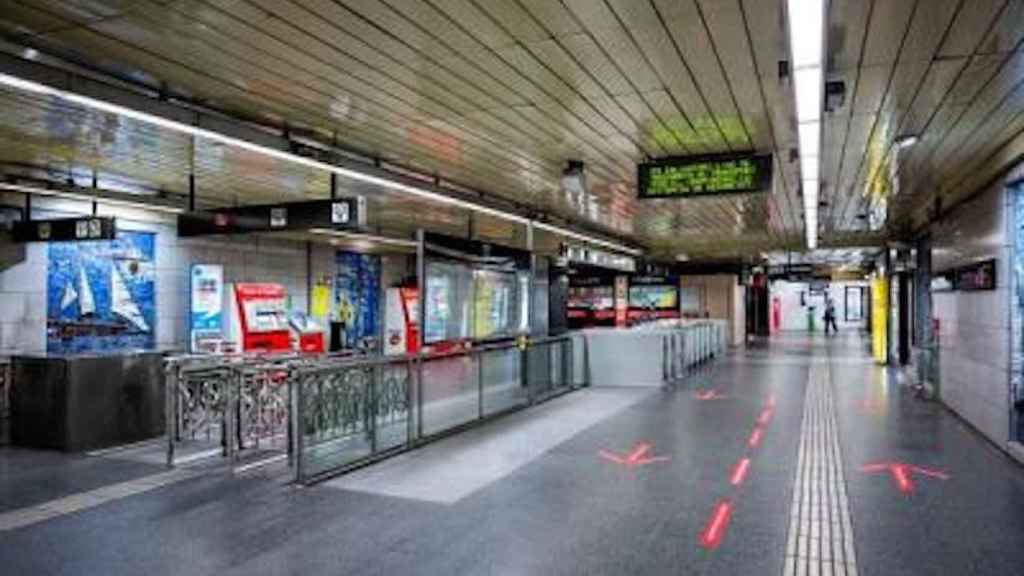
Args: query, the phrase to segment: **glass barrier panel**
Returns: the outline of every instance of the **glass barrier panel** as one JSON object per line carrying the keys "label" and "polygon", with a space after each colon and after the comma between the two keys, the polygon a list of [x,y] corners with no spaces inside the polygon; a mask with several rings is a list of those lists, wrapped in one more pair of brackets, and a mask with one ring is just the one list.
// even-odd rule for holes
{"label": "glass barrier panel", "polygon": [[370,404],[374,369],[370,367],[340,367],[327,370],[317,370],[302,376],[298,383],[301,388],[300,396],[302,419],[299,426],[302,437],[302,473],[307,477],[352,463],[370,455],[373,449],[372,429]]}
{"label": "glass barrier panel", "polygon": [[425,359],[423,366],[422,398],[419,399],[421,406],[422,433],[426,436],[442,432],[477,419],[480,415],[479,369],[474,358],[469,355],[454,356]]}
{"label": "glass barrier panel", "polygon": [[375,418],[375,451],[382,451],[403,445],[409,442],[410,420],[410,387],[413,380],[410,363],[403,362],[394,364],[387,364],[377,367],[374,408]]}
{"label": "glass barrier panel", "polygon": [[482,380],[482,401],[483,415],[491,415],[513,408],[525,406],[529,403],[529,391],[523,384],[521,376],[521,353],[517,347],[483,352],[479,354],[477,360]]}

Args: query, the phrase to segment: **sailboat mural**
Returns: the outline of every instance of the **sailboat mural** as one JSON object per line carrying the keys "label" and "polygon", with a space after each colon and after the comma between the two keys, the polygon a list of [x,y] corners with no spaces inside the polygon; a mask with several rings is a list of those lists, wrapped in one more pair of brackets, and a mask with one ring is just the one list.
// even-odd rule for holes
{"label": "sailboat mural", "polygon": [[146,349],[155,347],[155,284],[153,271],[155,238],[151,233],[119,231],[116,239],[109,240],[51,243],[48,248],[47,350],[57,353]]}
{"label": "sailboat mural", "polygon": [[81,317],[85,317],[95,315],[96,309],[95,298],[86,272],[85,265],[79,267],[79,292],[80,296],[79,313]]}
{"label": "sailboat mural", "polygon": [[149,325],[145,320],[139,308],[133,300],[131,294],[126,285],[118,266],[112,266],[110,274],[111,284],[111,311],[116,315],[128,321],[138,329],[143,332],[149,332]]}

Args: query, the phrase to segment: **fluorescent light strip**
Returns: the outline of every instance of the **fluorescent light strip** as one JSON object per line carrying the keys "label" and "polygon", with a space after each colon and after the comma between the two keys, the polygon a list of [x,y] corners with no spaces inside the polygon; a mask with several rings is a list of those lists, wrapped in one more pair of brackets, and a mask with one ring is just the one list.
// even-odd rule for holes
{"label": "fluorescent light strip", "polygon": [[410,248],[417,248],[417,241],[389,237],[365,233],[361,233],[330,229],[322,228],[313,228],[308,231],[314,234],[337,237],[346,239],[366,241],[399,246]]}
{"label": "fluorescent light strip", "polygon": [[812,250],[817,247],[818,235],[818,209],[820,190],[820,163],[823,74],[825,0],[787,0],[788,23],[797,117],[807,247]]}
{"label": "fluorescent light strip", "polygon": [[561,227],[538,221],[532,221],[533,227],[539,229],[554,233],[586,242],[594,245],[601,246],[622,252],[634,256],[638,256],[643,254],[642,250],[625,247],[619,244],[587,236]]}
{"label": "fluorescent light strip", "polygon": [[95,202],[99,204],[175,214],[185,213],[185,208],[156,203],[149,203],[142,201],[134,201],[107,197],[100,195],[93,196],[88,194],[52,189],[4,183],[0,183],[0,191],[6,191],[87,202]]}
{"label": "fluorescent light strip", "polygon": [[532,223],[538,227],[560,235],[630,254],[641,254],[642,251],[575,232],[558,226],[531,220],[526,217],[455,198],[399,182],[322,162],[284,151],[250,142],[205,129],[75,93],[57,89],[43,84],[0,73],[0,84],[27,91],[58,97],[66,101],[193,136],[207,139],[284,161],[330,172],[356,180],[455,207],[469,210],[524,225]]}

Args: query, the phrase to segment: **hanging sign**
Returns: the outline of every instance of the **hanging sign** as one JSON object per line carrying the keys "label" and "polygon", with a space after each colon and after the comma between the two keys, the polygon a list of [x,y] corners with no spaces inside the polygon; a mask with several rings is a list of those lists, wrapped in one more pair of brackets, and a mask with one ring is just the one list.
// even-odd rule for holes
{"label": "hanging sign", "polygon": [[90,217],[69,218],[15,222],[12,229],[12,235],[15,242],[51,242],[74,241],[109,240],[116,238],[116,227],[114,218],[89,216]]}
{"label": "hanging sign", "polygon": [[766,191],[771,188],[772,174],[772,156],[768,154],[763,155],[747,154],[727,154],[690,157],[672,157],[638,165],[638,198],[645,199],[685,198],[696,196]]}

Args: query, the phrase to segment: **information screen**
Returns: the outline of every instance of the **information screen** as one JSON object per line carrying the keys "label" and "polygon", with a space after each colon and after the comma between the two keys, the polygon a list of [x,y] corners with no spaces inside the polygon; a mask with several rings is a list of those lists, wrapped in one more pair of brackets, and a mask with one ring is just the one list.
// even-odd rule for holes
{"label": "information screen", "polygon": [[717,155],[694,157],[676,157],[638,165],[638,197],[646,199],[682,198],[695,196],[764,191],[770,189],[772,174],[772,155]]}
{"label": "information screen", "polygon": [[641,285],[639,286],[631,286],[629,293],[629,304],[631,308],[656,309],[675,309],[678,305],[678,290],[675,286],[665,285]]}

